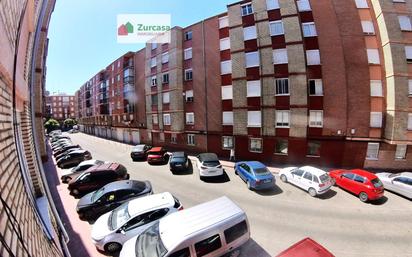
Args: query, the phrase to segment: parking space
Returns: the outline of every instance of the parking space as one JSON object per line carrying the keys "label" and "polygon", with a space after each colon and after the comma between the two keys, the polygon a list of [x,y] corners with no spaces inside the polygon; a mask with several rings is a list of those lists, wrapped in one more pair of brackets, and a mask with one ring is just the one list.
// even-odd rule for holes
{"label": "parking space", "polygon": [[[71,135],[73,142],[80,145],[91,152],[94,159],[117,162],[121,163],[128,169],[131,179],[148,180],[152,183],[155,193],[169,191],[179,199],[185,208],[226,195],[244,209],[248,216],[251,227],[251,240],[242,252],[242,256],[254,257],[267,256],[273,256],[305,237],[310,237],[324,246],[337,256],[412,256],[412,230],[410,226],[412,222],[412,201],[385,191],[385,197],[379,201],[372,203],[361,203],[357,197],[335,187],[327,193],[319,197],[312,197],[302,190],[292,185],[283,183],[278,176],[275,189],[269,191],[257,192],[248,190],[245,183],[234,174],[232,162],[224,162],[226,175],[225,179],[204,182],[200,180],[197,168],[193,165],[193,172],[173,175],[169,170],[168,165],[149,165],[145,162],[132,162],[130,155],[131,146],[79,133]],[[71,245],[84,244],[82,250],[88,252],[82,255],[77,253],[72,256],[104,256],[95,250],[90,238],[90,224],[78,220],[75,208],[77,200],[70,197],[65,184],[59,184],[55,182],[67,219],[67,223],[78,236],[72,238]],[[57,177],[62,170],[57,169]],[[276,166],[270,170],[276,172]],[[78,239],[82,242],[73,242]]]}

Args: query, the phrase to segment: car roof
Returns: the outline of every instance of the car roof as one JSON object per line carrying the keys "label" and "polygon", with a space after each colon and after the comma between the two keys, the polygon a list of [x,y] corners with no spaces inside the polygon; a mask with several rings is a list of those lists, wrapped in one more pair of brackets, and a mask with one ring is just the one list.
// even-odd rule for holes
{"label": "car roof", "polygon": [[70,153],[70,154],[83,153],[87,152],[87,150],[81,149],[79,150],[75,150],[71,152]]}
{"label": "car roof", "polygon": [[86,160],[80,163],[79,165],[83,166],[84,165],[93,165],[99,162],[103,162],[99,160],[91,159],[93,160]]}
{"label": "car roof", "polygon": [[398,174],[401,176],[406,177],[407,177],[412,179],[412,172],[403,172]]}
{"label": "car roof", "polygon": [[242,162],[248,165],[249,166],[254,169],[261,168],[265,168],[266,166],[262,163],[258,161],[244,161],[246,162]]}
{"label": "car roof", "polygon": [[328,251],[328,250],[318,243],[310,238],[306,238],[294,244],[290,247],[279,254],[275,257],[290,257],[295,256],[316,257],[333,257],[334,255]]}
{"label": "car roof", "polygon": [[216,154],[214,153],[202,153],[198,155],[199,160],[203,162],[206,161],[217,161],[219,160]]}
{"label": "car roof", "polygon": [[[370,180],[377,178],[378,177],[374,174],[365,170],[359,169],[353,169],[351,170],[346,170],[348,171],[358,175],[366,178]],[[344,169],[343,171],[345,171]]]}
{"label": "car roof", "polygon": [[322,175],[326,173],[325,171],[315,167],[309,166],[302,166],[304,167],[300,167],[299,169],[310,172],[311,173],[318,176]]}
{"label": "car roof", "polygon": [[224,196],[217,199],[197,205],[193,207],[171,214],[161,219],[159,225],[159,229],[162,241],[167,249],[170,249],[178,245],[183,240],[191,235],[217,224],[230,218],[242,215],[245,215],[244,211],[231,200],[225,196]]}
{"label": "car roof", "polygon": [[179,152],[172,152],[172,157],[185,157],[185,155],[186,157],[185,152],[181,151]]}
{"label": "car roof", "polygon": [[88,169],[86,170],[89,172],[95,172],[105,170],[111,170],[115,171],[120,167],[124,167],[124,166],[118,163],[104,163],[99,165],[91,167]]}
{"label": "car roof", "polygon": [[141,185],[141,183],[145,183],[144,181],[130,180],[120,180],[122,181],[117,181],[109,183],[104,186],[104,191],[107,192],[123,190],[127,189],[131,189],[139,187],[138,185]]}
{"label": "car roof", "polygon": [[150,149],[149,152],[159,152],[164,150],[164,148],[162,147],[154,147]]}
{"label": "car roof", "polygon": [[171,193],[167,192],[156,194],[155,194],[131,200],[128,204],[128,211],[131,217],[138,215],[146,211],[155,209],[166,208],[172,206],[174,206],[175,202],[174,198]]}

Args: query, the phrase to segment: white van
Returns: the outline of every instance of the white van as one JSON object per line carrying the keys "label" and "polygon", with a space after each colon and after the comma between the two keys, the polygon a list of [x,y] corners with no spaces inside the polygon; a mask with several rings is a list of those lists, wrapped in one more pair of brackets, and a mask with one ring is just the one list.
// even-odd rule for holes
{"label": "white van", "polygon": [[125,243],[119,257],[216,257],[234,253],[239,254],[240,250],[238,248],[248,241],[250,237],[250,233],[249,224],[245,212],[227,197],[223,197],[174,213],[162,218],[138,236],[132,238]]}

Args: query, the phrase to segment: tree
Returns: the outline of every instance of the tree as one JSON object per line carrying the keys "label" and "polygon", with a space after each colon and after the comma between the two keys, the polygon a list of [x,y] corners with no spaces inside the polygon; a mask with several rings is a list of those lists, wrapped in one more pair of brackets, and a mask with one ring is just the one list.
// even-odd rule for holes
{"label": "tree", "polygon": [[52,131],[60,128],[60,125],[58,121],[54,119],[53,120],[52,118],[47,121],[46,121],[45,125],[44,125],[47,130],[47,134],[48,133]]}
{"label": "tree", "polygon": [[77,124],[77,123],[74,119],[68,118],[63,122],[63,123],[65,127],[72,127],[72,126]]}

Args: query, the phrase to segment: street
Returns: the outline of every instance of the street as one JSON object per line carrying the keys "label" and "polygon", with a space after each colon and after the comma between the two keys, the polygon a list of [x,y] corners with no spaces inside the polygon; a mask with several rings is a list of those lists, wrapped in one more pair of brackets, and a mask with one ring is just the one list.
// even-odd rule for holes
{"label": "street", "polygon": [[[386,191],[383,199],[374,203],[363,203],[355,196],[334,186],[328,193],[319,197],[313,198],[299,188],[284,183],[277,177],[277,186],[273,191],[265,192],[259,192],[249,191],[243,181],[235,175],[232,167],[224,167],[227,174],[227,181],[217,181],[203,182],[199,179],[197,167],[193,165],[193,174],[179,175],[172,175],[168,165],[161,165],[151,166],[144,162],[131,162],[130,151],[132,146],[80,133],[70,135],[74,143],[91,152],[94,159],[117,162],[121,163],[128,169],[131,179],[142,180],[148,180],[152,183],[155,193],[169,191],[179,199],[185,208],[225,195],[234,201],[247,213],[251,229],[251,240],[242,252],[242,256],[249,257],[265,257],[274,256],[296,242],[306,237],[310,237],[325,247],[337,256],[412,256],[412,201]],[[59,184],[59,195],[64,195],[63,206],[73,210],[66,210],[69,219],[74,232],[82,235],[71,239],[70,244],[79,243],[72,240],[82,240],[86,248],[96,252],[90,256],[101,256],[93,247],[90,236],[90,229],[85,227],[89,223],[78,221],[74,208],[77,201],[69,195],[65,184]],[[61,170],[57,168],[59,175]],[[71,254],[75,257],[80,255]]]}

